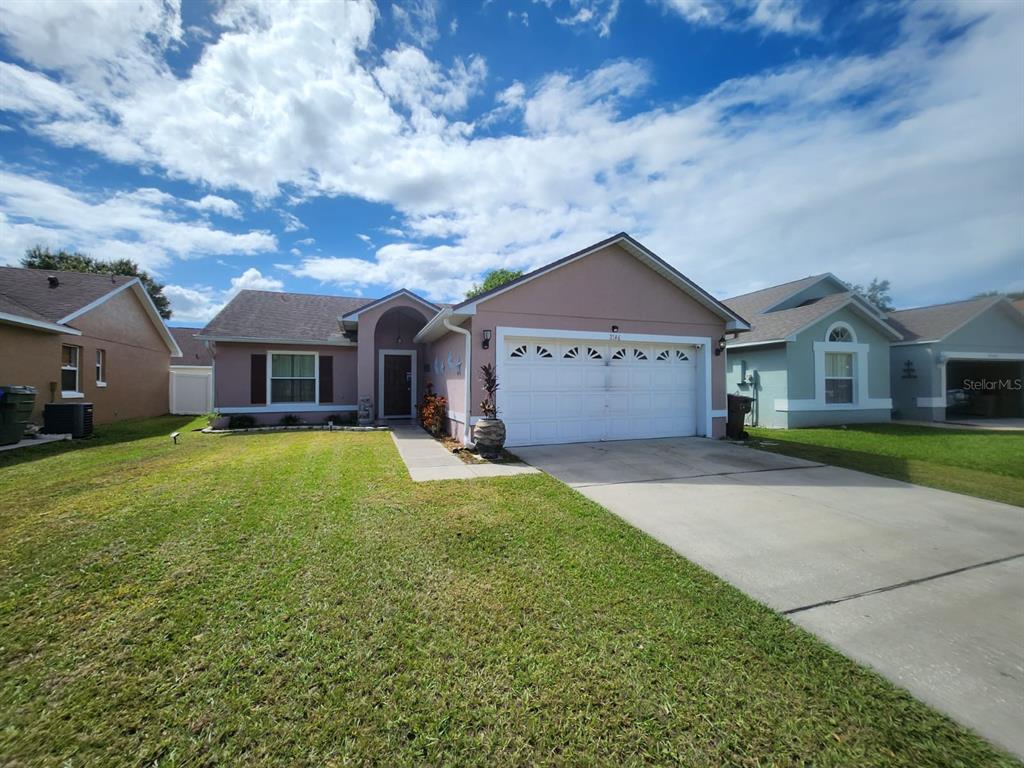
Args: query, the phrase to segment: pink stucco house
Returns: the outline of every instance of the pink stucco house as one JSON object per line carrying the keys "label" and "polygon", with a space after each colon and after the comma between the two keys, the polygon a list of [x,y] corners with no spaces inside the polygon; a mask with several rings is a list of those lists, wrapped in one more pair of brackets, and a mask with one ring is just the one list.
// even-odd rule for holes
{"label": "pink stucco house", "polygon": [[495,364],[500,384],[496,404],[508,430],[508,446],[689,435],[722,436],[726,424],[724,334],[750,328],[742,318],[624,232],[554,262],[497,289],[455,305],[438,305],[405,289],[377,299],[252,291],[241,291],[198,335],[211,347],[214,363],[214,407],[223,414],[246,413],[265,423],[276,423],[285,413],[320,422],[331,413],[355,412],[362,423],[411,418],[428,385],[447,398],[450,434],[470,443],[483,394],[478,376],[481,364]]}

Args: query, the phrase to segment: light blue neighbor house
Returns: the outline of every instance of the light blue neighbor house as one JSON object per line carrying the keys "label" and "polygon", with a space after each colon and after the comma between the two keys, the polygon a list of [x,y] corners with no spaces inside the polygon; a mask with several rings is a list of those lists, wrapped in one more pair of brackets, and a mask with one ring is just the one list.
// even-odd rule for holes
{"label": "light blue neighbor house", "polygon": [[935,421],[1017,418],[1024,417],[1024,315],[1005,297],[991,296],[971,300],[898,311],[889,314],[889,323],[904,337],[891,345],[892,397],[898,418]]}
{"label": "light blue neighbor house", "polygon": [[875,307],[855,293],[834,275],[825,273],[728,299],[724,303],[751,324],[751,331],[727,339],[727,391],[753,397],[752,411],[747,421],[753,425],[780,428],[890,421],[893,406],[890,394],[890,344],[903,338]]}

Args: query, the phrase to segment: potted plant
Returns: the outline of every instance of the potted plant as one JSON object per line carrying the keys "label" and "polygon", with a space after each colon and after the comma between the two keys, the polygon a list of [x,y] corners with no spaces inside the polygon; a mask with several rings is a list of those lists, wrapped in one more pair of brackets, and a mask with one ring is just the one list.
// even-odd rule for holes
{"label": "potted plant", "polygon": [[487,397],[479,404],[483,416],[474,427],[474,440],[479,454],[485,458],[495,458],[499,456],[506,439],[506,428],[503,421],[497,417],[496,392],[499,387],[494,366],[489,363],[481,366],[481,381]]}

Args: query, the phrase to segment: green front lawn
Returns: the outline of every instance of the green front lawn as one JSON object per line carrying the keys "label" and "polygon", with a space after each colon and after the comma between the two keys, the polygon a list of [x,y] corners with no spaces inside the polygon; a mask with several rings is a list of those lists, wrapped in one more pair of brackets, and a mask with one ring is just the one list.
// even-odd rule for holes
{"label": "green front lawn", "polygon": [[[690,766],[845,765],[966,766],[1015,764],[973,735],[559,483],[545,475],[416,485],[409,480],[388,434],[306,432],[211,436],[186,431],[181,420],[168,419],[104,429],[103,439],[0,456],[0,763],[16,765],[585,765],[680,764]],[[182,429],[177,447],[166,435]]]}
{"label": "green front lawn", "polygon": [[830,428],[779,430],[750,428],[753,447],[938,488],[1024,506],[1024,432],[962,430],[904,425],[893,423]]}

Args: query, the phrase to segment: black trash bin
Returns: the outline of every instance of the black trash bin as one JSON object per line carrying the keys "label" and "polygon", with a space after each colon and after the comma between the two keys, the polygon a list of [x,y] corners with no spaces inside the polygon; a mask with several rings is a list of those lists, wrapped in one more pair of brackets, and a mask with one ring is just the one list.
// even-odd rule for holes
{"label": "black trash bin", "polygon": [[19,442],[23,437],[27,423],[31,417],[37,393],[36,388],[29,386],[7,385],[0,385],[0,445],[10,445]]}
{"label": "black trash bin", "polygon": [[727,432],[727,436],[732,439],[742,439],[747,436],[744,427],[745,415],[751,411],[752,398],[747,396],[735,394],[728,394],[727,398],[728,402]]}

